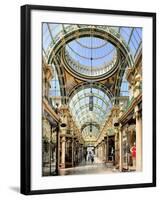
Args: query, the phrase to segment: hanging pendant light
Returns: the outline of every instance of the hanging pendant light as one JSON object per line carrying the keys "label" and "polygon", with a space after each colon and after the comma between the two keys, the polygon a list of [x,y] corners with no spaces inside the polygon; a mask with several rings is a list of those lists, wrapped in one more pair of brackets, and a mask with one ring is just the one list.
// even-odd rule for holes
{"label": "hanging pendant light", "polygon": [[90,123],[90,132],[92,132],[92,123]]}
{"label": "hanging pendant light", "polygon": [[55,104],[56,108],[55,106],[55,112],[58,113],[58,107],[59,105],[57,97],[57,85],[56,78],[57,78],[58,81],[58,77],[56,77],[55,78]]}
{"label": "hanging pendant light", "polygon": [[[89,111],[93,111],[93,100],[92,85],[92,81],[90,81],[90,88],[89,103]],[[91,59],[90,57],[91,65],[91,78],[92,76],[92,65],[93,57],[92,52],[93,54],[92,49],[93,48],[92,41],[92,28],[91,31],[91,38],[90,36],[91,40]],[[90,135],[91,138],[92,136],[92,127],[93,129],[92,123],[92,119],[91,117],[91,121],[89,125],[90,132],[89,136]]]}
{"label": "hanging pendant light", "polygon": [[92,121],[90,124],[90,137],[92,137]]}
{"label": "hanging pendant light", "polygon": [[[91,83],[91,87],[89,99],[89,111],[93,111],[93,96],[92,89],[92,85]],[[91,77],[92,75],[92,59],[93,61],[92,52],[92,28],[91,30],[91,59],[90,57],[91,63]]]}
{"label": "hanging pendant light", "polygon": [[89,111],[93,111],[93,98],[92,87],[91,89],[89,99]]}

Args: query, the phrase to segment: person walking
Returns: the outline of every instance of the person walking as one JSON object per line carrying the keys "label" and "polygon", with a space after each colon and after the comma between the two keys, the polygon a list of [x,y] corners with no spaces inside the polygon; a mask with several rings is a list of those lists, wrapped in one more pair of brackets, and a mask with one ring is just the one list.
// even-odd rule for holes
{"label": "person walking", "polygon": [[92,153],[91,157],[91,161],[93,165],[94,159],[94,155]]}

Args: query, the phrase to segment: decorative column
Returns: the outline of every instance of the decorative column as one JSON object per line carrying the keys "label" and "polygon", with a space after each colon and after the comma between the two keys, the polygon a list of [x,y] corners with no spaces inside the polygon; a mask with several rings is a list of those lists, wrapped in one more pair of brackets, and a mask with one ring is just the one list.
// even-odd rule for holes
{"label": "decorative column", "polygon": [[133,88],[134,94],[134,98],[136,98],[141,92],[141,75],[139,74],[138,73],[135,77],[135,83]]}
{"label": "decorative column", "polygon": [[115,128],[115,164],[116,166],[119,162],[119,139],[118,128]]}
{"label": "decorative column", "polygon": [[141,115],[139,111],[139,107],[137,105],[135,108],[136,125],[136,171],[141,171],[142,169],[142,119]]}
{"label": "decorative column", "polygon": [[106,163],[107,153],[107,137],[105,135],[104,140],[104,160]]}
{"label": "decorative column", "polygon": [[60,134],[60,130],[59,127],[57,131],[58,135],[58,148],[57,146],[58,150],[58,156],[57,160],[58,170],[59,170],[61,162],[60,152],[61,150],[60,140],[61,140]]}
{"label": "decorative column", "polygon": [[101,142],[99,145],[99,157],[101,160]]}
{"label": "decorative column", "polygon": [[100,147],[100,159],[102,160],[103,159],[102,150],[102,142],[101,140]]}
{"label": "decorative column", "polygon": [[105,144],[103,139],[102,141],[102,161],[106,160],[105,159]]}
{"label": "decorative column", "polygon": [[65,168],[65,145],[66,139],[65,141],[65,136],[63,136],[61,142],[62,140],[61,153],[62,151],[61,158],[61,168]]}
{"label": "decorative column", "polygon": [[43,64],[43,96],[47,98],[48,99],[50,85],[50,81],[52,80],[54,76],[54,72],[52,66],[48,64]]}
{"label": "decorative column", "polygon": [[50,138],[49,142],[50,140],[49,145],[49,158],[50,156],[49,160],[51,160],[49,162],[50,166],[49,164],[50,168],[50,175],[52,175],[52,126],[50,123]]}
{"label": "decorative column", "polygon": [[106,142],[106,162],[108,162],[108,158],[109,146],[109,141],[108,143],[109,140],[107,135]]}
{"label": "decorative column", "polygon": [[74,165],[74,139],[73,130],[72,133],[72,168]]}
{"label": "decorative column", "polygon": [[122,143],[123,138],[123,134],[121,125],[120,123],[119,130],[119,171],[121,172],[123,168],[123,141]]}
{"label": "decorative column", "polygon": [[50,146],[49,148],[50,140],[50,127],[49,123],[45,117],[43,117],[43,137],[42,135],[43,139],[43,165],[44,165],[48,162],[49,164],[49,158],[50,158],[49,154],[49,150]]}
{"label": "decorative column", "polygon": [[61,163],[60,164],[61,168],[65,168],[65,157],[66,151],[65,153],[66,147],[66,136],[67,128],[66,127],[64,128],[61,127]]}
{"label": "decorative column", "polygon": [[102,156],[101,160],[103,161],[104,155],[104,145],[102,144],[104,144],[102,140],[101,150],[102,152]]}
{"label": "decorative column", "polygon": [[97,156],[99,159],[100,154],[99,149],[99,145],[98,143],[97,150]]}

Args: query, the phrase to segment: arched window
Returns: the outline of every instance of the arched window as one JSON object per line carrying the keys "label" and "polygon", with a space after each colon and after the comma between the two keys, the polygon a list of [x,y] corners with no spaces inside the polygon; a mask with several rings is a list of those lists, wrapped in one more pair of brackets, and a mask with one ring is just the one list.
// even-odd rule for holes
{"label": "arched window", "polygon": [[57,102],[59,105],[60,103],[61,97],[60,86],[59,79],[56,69],[54,65],[52,65],[54,73],[53,79],[50,81],[50,85],[49,96],[52,101],[51,101],[53,106],[56,107]]}
{"label": "arched window", "polygon": [[120,92],[120,96],[130,96],[129,89],[129,84],[125,77],[125,73],[124,73],[121,85]]}

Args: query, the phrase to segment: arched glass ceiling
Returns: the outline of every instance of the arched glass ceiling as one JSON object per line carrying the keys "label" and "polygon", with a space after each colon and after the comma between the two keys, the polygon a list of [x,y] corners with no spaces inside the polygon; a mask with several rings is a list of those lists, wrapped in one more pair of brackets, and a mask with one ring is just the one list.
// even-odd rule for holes
{"label": "arched glass ceiling", "polygon": [[[43,47],[44,55],[48,56],[49,49],[54,46],[55,43],[62,38],[65,34],[70,32],[70,31],[82,28],[89,27],[89,25],[81,25],[65,24],[45,23],[43,23]],[[142,42],[142,28],[138,27],[117,27],[94,25],[94,27],[108,31],[116,36],[116,35],[120,35],[120,36],[130,50],[130,52],[133,57],[134,58],[140,47]]]}
{"label": "arched glass ceiling", "polygon": [[67,44],[65,49],[66,53],[66,58],[70,66],[71,67],[77,72],[84,75],[94,76],[101,75],[105,73],[111,69],[114,65],[116,61],[116,57],[117,53],[116,48],[110,43],[104,40],[92,36],[90,37],[84,37],[74,40]]}
{"label": "arched glass ceiling", "polygon": [[90,140],[88,141],[92,140],[96,140],[99,134],[99,130],[96,126],[92,126],[92,129],[90,125],[86,126],[82,131],[82,135],[84,139],[85,137],[85,140]]}
{"label": "arched glass ceiling", "polygon": [[75,94],[72,98],[69,103],[69,107],[77,125],[79,128],[83,128],[81,127],[86,124],[91,124],[91,125],[93,129],[91,130],[95,130],[95,125],[93,124],[99,124],[101,127],[104,122],[108,113],[110,110],[112,105],[111,104],[110,100],[107,95],[102,91],[100,89],[88,87],[88,88],[83,89],[76,93]]}

